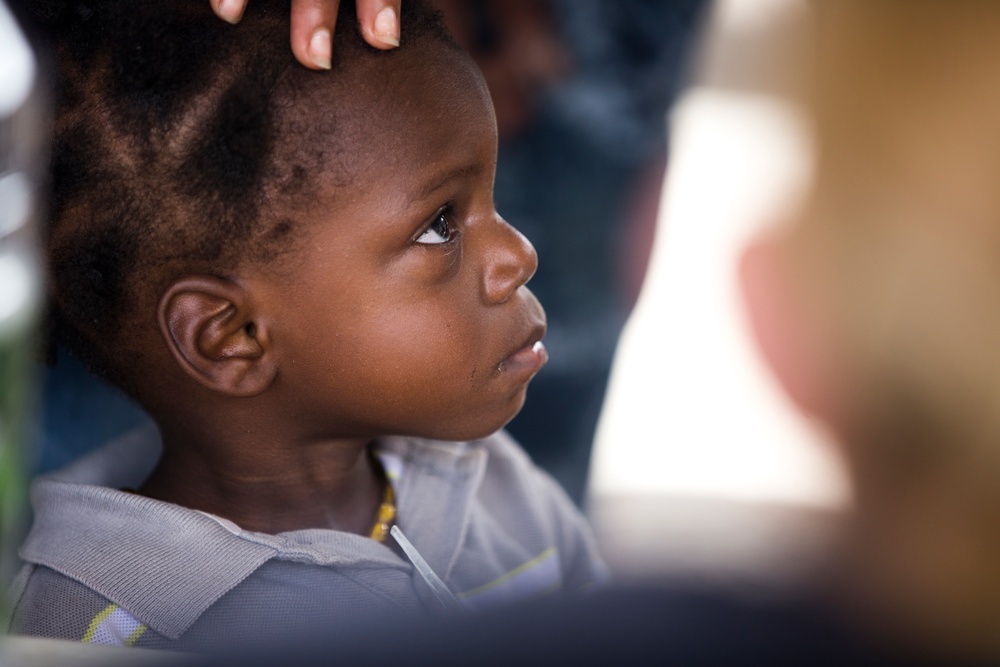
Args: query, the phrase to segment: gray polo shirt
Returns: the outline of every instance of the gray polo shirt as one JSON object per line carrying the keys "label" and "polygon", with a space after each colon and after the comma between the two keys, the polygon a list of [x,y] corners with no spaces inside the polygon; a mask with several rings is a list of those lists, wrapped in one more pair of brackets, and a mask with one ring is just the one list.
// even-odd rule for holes
{"label": "gray polo shirt", "polygon": [[160,450],[158,434],[150,429],[130,433],[64,469],[36,481],[31,492],[36,521],[20,553],[26,564],[15,583],[11,632],[97,643],[197,650],[285,640],[318,627],[343,628],[369,617],[441,610],[440,594],[432,588],[439,579],[464,608],[476,609],[534,596],[585,589],[606,580],[606,572],[586,523],[562,491],[503,431],[480,442],[455,443],[391,437],[375,443],[397,495],[397,524],[432,572],[430,583],[409,560],[386,545],[358,535],[323,529],[301,530],[273,535],[246,531],[226,519],[119,490],[138,487],[153,469]]}

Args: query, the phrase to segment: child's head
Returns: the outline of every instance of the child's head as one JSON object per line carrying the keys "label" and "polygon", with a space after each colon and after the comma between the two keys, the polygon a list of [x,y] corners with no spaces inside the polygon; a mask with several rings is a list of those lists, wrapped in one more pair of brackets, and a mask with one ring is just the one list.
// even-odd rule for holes
{"label": "child's head", "polygon": [[287,46],[287,5],[253,1],[238,27],[215,20],[205,0],[172,3],[76,3],[47,17],[56,28],[61,87],[54,150],[55,198],[49,244],[54,334],[98,372],[124,387],[160,420],[186,420],[199,411],[272,411],[320,435],[336,424],[345,436],[399,433],[456,439],[486,435],[510,419],[522,405],[526,384],[544,361],[544,352],[531,348],[544,334],[544,315],[525,285],[537,263],[531,245],[497,215],[491,199],[497,136],[489,96],[475,66],[449,39],[439,18],[417,1],[403,5],[401,48],[382,53],[363,44],[348,2],[341,3],[331,72],[312,72],[296,64]]}

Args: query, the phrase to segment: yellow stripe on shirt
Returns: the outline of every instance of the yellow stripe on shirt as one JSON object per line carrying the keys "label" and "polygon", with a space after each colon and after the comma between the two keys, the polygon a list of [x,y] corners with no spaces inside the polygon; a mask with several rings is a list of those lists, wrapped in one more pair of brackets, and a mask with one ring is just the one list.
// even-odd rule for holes
{"label": "yellow stripe on shirt", "polygon": [[112,613],[118,608],[118,605],[112,603],[106,607],[93,618],[86,631],[82,639],[82,643],[91,643],[101,623]]}
{"label": "yellow stripe on shirt", "polygon": [[548,558],[553,557],[556,553],[556,547],[550,547],[535,557],[503,575],[495,580],[471,590],[459,593],[456,597],[459,599],[464,599],[484,592],[502,584],[508,580],[529,569],[537,565]]}

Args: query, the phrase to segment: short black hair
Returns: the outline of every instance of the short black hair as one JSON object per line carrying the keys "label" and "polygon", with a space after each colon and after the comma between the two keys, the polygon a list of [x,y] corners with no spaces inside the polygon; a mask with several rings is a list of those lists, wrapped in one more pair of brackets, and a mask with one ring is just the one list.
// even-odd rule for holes
{"label": "short black hair", "polygon": [[[315,132],[336,133],[336,123],[308,117],[301,109],[311,88],[328,83],[356,58],[391,58],[396,50],[382,52],[363,43],[352,1],[342,1],[334,37],[332,72],[314,72],[295,62],[288,42],[290,3],[250,0],[242,22],[234,27],[213,16],[208,0],[135,1],[131,0],[37,0],[30,3],[32,14],[54,47],[57,74],[50,214],[46,237],[50,280],[49,339],[82,359],[91,370],[136,395],[132,372],[143,353],[134,343],[134,307],[156,297],[181,271],[215,273],[249,261],[271,261],[295,232],[295,220],[275,218],[268,205],[275,198],[308,198],[311,170],[331,167],[315,141]],[[429,36],[454,48],[440,15],[418,0],[406,0],[401,15],[402,50]],[[338,96],[349,106],[351,94]]]}

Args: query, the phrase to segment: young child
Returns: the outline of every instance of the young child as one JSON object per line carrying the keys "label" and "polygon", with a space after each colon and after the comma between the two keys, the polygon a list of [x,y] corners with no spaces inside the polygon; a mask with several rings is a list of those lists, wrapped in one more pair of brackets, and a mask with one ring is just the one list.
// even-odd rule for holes
{"label": "young child", "polygon": [[[563,494],[500,429],[520,410],[528,382],[546,362],[544,312],[525,285],[536,268],[535,250],[494,209],[492,194],[497,138],[490,97],[474,64],[450,40],[437,16],[415,0],[402,9],[402,46],[382,52],[363,44],[349,3],[342,3],[331,71],[310,71],[296,64],[287,48],[288,7],[253,2],[237,27],[215,21],[205,0],[171,3],[80,3],[42,13],[58,43],[59,89],[53,166],[55,198],[48,241],[54,335],[99,374],[124,388],[155,418],[163,444],[151,433],[131,434],[34,486],[35,525],[20,553],[26,565],[15,586],[13,632],[91,642],[188,649],[266,642],[307,626],[340,627],[361,617],[408,611],[475,608],[556,591],[577,591],[602,581],[606,574],[585,523]],[[398,546],[388,534],[391,525],[402,531]]]}

